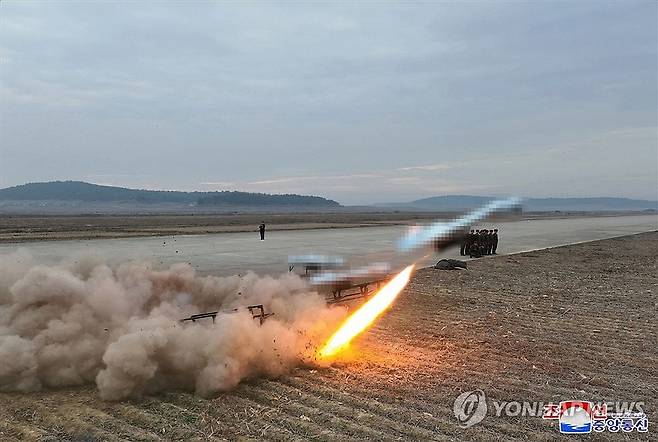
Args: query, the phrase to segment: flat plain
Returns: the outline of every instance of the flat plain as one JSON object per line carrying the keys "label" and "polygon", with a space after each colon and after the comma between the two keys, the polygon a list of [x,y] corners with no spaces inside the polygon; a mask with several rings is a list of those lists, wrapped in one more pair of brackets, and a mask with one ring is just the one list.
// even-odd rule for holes
{"label": "flat plain", "polygon": [[462,392],[482,388],[489,401],[532,401],[547,402],[574,399],[597,401],[643,401],[650,420],[649,433],[603,434],[599,437],[651,439],[658,414],[658,340],[656,323],[658,300],[658,231],[642,234],[468,262],[468,271],[419,270],[386,316],[354,342],[349,353],[330,368],[300,367],[277,379],[251,379],[231,391],[207,400],[186,392],[173,392],[118,402],[101,402],[94,386],[43,391],[29,394],[0,393],[0,440],[266,440],[552,440],[560,436],[555,424],[537,417],[496,417],[492,408],[482,422],[465,430],[459,427],[453,413],[453,401]]}
{"label": "flat plain", "polygon": [[[246,232],[256,231],[260,222],[266,222],[268,231],[277,230],[297,230],[384,226],[389,225],[406,225],[412,223],[451,218],[458,214],[451,212],[399,212],[393,211],[371,212],[345,212],[308,213],[266,213],[190,214],[80,215],[18,215],[0,214],[0,243],[15,243],[29,241],[46,241],[141,237]],[[606,214],[581,212],[556,212],[552,213],[540,212],[523,214],[524,219],[550,219],[571,217],[620,216],[638,213],[624,212]]]}

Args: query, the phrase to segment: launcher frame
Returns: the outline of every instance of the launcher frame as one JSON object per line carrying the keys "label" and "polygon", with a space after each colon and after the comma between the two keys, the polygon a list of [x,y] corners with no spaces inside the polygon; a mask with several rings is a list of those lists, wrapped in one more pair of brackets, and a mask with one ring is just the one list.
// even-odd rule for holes
{"label": "launcher frame", "polygon": [[332,287],[332,288],[329,294],[326,298],[327,304],[334,304],[363,298],[367,299],[389,281],[389,277],[376,280],[353,284],[346,284],[343,286]]}
{"label": "launcher frame", "polygon": [[[236,309],[219,311],[208,312],[196,314],[186,318],[180,320],[180,322],[185,322],[189,321],[196,322],[197,320],[211,318],[214,323],[217,316],[221,313],[236,313],[241,309],[237,308]],[[269,317],[274,315],[274,313],[266,313],[263,304],[259,304],[257,305],[251,305],[246,307],[252,315],[252,319],[258,319],[261,326],[265,320]]]}

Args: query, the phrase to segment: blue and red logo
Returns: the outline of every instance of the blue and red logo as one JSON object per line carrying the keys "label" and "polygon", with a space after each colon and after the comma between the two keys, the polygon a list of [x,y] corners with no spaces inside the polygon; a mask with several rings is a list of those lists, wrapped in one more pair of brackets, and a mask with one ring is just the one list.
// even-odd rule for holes
{"label": "blue and red logo", "polygon": [[558,420],[560,432],[566,434],[577,434],[608,431],[613,432],[631,432],[635,430],[639,432],[648,432],[648,417],[642,412],[619,412],[609,413],[607,403],[594,403],[587,401],[568,400],[559,402],[559,404],[549,404],[544,407],[543,419],[553,419]]}
{"label": "blue and red logo", "polygon": [[[592,422],[595,417],[593,416],[595,409],[591,402],[571,400],[569,401],[562,401],[558,404],[549,404],[545,407],[543,419],[558,419],[560,432],[568,434],[589,433],[592,431]],[[604,403],[604,410],[596,408],[597,418],[600,418],[602,414],[604,420],[606,412]]]}

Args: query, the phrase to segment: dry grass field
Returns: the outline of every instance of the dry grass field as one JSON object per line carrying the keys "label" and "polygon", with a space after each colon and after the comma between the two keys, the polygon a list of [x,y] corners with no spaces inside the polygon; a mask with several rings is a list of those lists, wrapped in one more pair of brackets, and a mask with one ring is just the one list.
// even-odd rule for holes
{"label": "dry grass field", "polygon": [[[253,379],[213,399],[204,399],[181,391],[120,402],[102,402],[93,387],[45,391],[31,394],[0,393],[0,440],[235,440],[337,440],[552,440],[560,436],[555,424],[537,417],[497,417],[491,413],[479,424],[464,430],[458,426],[452,410],[455,397],[463,391],[482,389],[490,400],[506,401],[613,400],[643,401],[651,424],[658,418],[658,341],[656,323],[658,300],[658,232],[469,262],[469,271],[419,270],[391,310],[375,326],[355,342],[349,354],[329,368],[301,367],[276,380]],[[651,439],[656,431],[650,423],[649,433],[602,434],[612,439]]]}

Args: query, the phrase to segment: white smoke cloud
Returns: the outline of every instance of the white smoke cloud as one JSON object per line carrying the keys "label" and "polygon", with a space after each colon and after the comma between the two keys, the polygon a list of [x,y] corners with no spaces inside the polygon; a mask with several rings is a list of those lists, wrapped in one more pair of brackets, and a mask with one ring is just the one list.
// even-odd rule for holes
{"label": "white smoke cloud", "polygon": [[[277,278],[258,276],[252,273],[239,277],[199,276],[188,264],[176,264],[161,271],[144,262],[127,262],[111,268],[98,257],[84,257],[49,266],[37,264],[24,250],[0,257],[0,391],[32,391],[50,387],[62,387],[95,382],[103,399],[114,400],[170,388],[190,390],[205,396],[233,388],[243,379],[254,376],[277,377],[298,364],[315,364],[315,350],[336,327],[345,314],[343,309],[329,308],[322,297],[309,289],[299,277],[288,273]],[[211,320],[181,324],[180,318],[210,310],[228,310],[219,314],[214,324]],[[243,306],[263,303],[266,311],[275,313],[261,325]]]}

